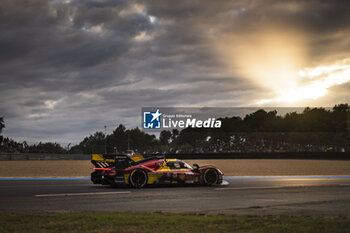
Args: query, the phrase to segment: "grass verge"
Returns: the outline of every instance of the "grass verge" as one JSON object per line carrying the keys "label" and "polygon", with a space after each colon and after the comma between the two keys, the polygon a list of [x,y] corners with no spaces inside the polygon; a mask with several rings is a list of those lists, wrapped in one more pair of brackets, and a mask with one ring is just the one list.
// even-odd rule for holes
{"label": "grass verge", "polygon": [[277,233],[301,232],[310,233],[333,232],[331,233],[344,232],[350,232],[350,217],[337,217],[273,216],[241,216],[219,215],[185,214],[151,213],[124,213],[102,212],[47,213],[43,212],[36,213],[0,213],[0,232],[82,232],[86,233],[91,232],[150,232],[154,233],[159,232],[198,232],[202,233],[209,232],[233,232],[237,233],[249,232],[258,233],[262,232]]}

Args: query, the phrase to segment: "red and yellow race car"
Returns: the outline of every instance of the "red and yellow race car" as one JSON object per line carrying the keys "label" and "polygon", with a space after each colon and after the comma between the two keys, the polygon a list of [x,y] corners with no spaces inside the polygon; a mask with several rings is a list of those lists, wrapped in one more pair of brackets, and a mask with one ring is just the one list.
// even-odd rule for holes
{"label": "red and yellow race car", "polygon": [[204,166],[200,167],[195,163],[192,167],[185,162],[177,159],[167,159],[162,156],[156,156],[145,158],[141,155],[136,155],[120,154],[116,155],[100,154],[93,154],[91,161],[95,166],[94,170],[91,174],[91,179],[94,184],[113,185],[119,186],[126,185],[136,188],[141,188],[147,185],[160,184],[172,184],[183,185],[188,184],[205,185],[209,186],[212,185],[221,184],[223,180],[223,174],[220,170],[213,166]]}

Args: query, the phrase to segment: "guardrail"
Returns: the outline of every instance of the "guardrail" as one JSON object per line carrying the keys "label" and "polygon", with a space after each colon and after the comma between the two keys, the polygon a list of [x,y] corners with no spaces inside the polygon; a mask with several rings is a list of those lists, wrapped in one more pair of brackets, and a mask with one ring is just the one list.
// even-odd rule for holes
{"label": "guardrail", "polygon": [[24,160],[90,160],[92,155],[88,154],[54,154],[26,153],[20,153],[16,154],[12,153],[0,153],[0,161]]}
{"label": "guardrail", "polygon": [[[164,156],[167,158],[190,159],[316,159],[339,160],[350,160],[350,152],[256,152],[242,153],[236,152],[234,153],[195,153],[173,154],[165,154]],[[12,153],[0,153],[0,161],[25,160],[91,160],[91,154],[50,154],[28,153],[10,154]],[[159,154],[146,154],[145,157],[154,156],[159,156]]]}
{"label": "guardrail", "polygon": [[221,152],[223,153],[195,153],[173,154],[166,154],[165,157],[167,158],[190,159],[326,159],[333,160],[331,159],[340,160],[350,160],[350,152],[243,152],[235,152],[231,153],[227,152],[227,153]]}

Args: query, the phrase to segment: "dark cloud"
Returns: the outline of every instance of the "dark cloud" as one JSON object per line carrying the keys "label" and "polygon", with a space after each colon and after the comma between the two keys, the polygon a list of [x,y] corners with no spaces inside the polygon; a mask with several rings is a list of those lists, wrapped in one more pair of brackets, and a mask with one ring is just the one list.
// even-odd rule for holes
{"label": "dark cloud", "polygon": [[5,135],[30,141],[47,140],[56,140],[61,142],[76,141],[109,123],[123,123],[131,127],[138,126],[141,106],[241,106],[248,105],[265,94],[264,90],[250,81],[229,71],[216,52],[218,39],[223,35],[246,35],[271,26],[284,30],[296,30],[308,37],[309,64],[349,57],[349,5],[347,1],[281,1],[273,0],[255,1],[251,0],[233,1],[201,1],[197,0],[181,1],[166,0],[134,1],[118,0],[114,1],[58,0],[1,0],[0,5],[0,87],[1,94],[0,114],[4,115],[6,126]]}

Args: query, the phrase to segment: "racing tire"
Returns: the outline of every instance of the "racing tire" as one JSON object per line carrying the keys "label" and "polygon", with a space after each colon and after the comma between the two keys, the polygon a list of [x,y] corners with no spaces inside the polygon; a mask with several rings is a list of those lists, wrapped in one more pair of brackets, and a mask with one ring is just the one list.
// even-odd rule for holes
{"label": "racing tire", "polygon": [[219,177],[217,171],[214,169],[208,169],[204,171],[203,177],[204,185],[211,186],[217,184],[217,183],[219,179]]}
{"label": "racing tire", "polygon": [[129,183],[131,187],[136,188],[140,188],[144,187],[147,183],[148,179],[148,175],[147,174],[144,170],[140,169],[136,169],[132,171],[129,177]]}

